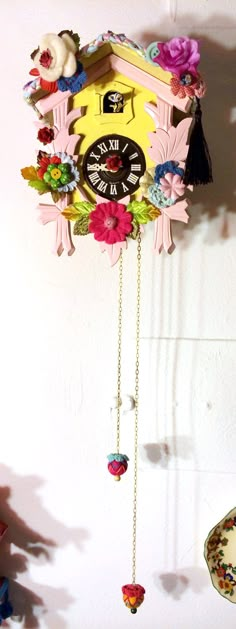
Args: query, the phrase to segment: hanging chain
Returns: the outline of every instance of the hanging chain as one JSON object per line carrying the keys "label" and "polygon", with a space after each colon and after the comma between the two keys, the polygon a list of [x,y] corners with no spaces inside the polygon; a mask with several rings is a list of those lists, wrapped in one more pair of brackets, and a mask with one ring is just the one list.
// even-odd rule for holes
{"label": "hanging chain", "polygon": [[137,520],[137,475],[138,453],[138,425],[139,403],[139,366],[140,344],[140,305],[141,283],[141,235],[140,231],[138,235],[137,254],[137,285],[136,308],[136,350],[135,373],[135,414],[134,437],[134,482],[133,505],[133,528],[132,559],[132,583],[136,584],[136,542]]}
{"label": "hanging chain", "polygon": [[118,303],[118,351],[117,374],[117,433],[116,452],[119,453],[120,443],[120,419],[121,397],[121,360],[122,338],[122,308],[123,286],[123,264],[122,249],[120,253],[119,264],[119,280]]}

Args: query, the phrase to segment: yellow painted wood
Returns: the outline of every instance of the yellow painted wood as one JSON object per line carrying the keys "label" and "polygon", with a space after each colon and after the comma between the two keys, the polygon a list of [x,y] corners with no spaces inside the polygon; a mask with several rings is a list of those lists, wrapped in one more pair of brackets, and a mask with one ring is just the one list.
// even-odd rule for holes
{"label": "yellow painted wood", "polygon": [[[103,136],[110,134],[117,134],[126,136],[139,144],[145,155],[147,168],[153,166],[153,161],[149,158],[147,150],[150,145],[148,133],[155,130],[155,126],[151,117],[145,112],[144,106],[147,101],[156,104],[156,95],[120,73],[111,70],[94,83],[86,87],[79,93],[73,97],[73,107],[84,107],[85,111],[84,116],[79,119],[74,123],[73,128],[74,132],[82,137],[79,146],[79,156],[78,165],[81,169],[84,154],[91,144]],[[128,105],[129,111],[133,110],[133,116],[128,116],[124,113],[123,125],[120,118],[121,114],[103,114],[99,121],[98,108],[98,95],[114,89],[114,82],[120,83],[125,86],[125,90],[130,92],[130,102]],[[83,187],[90,198],[94,200],[95,196],[85,182],[82,182]],[[108,122],[104,124],[104,116],[108,116]],[[79,199],[78,193],[75,193],[74,201]],[[135,196],[138,197],[138,191]]]}
{"label": "yellow painted wood", "polygon": [[172,75],[170,72],[163,70],[159,65],[155,66],[148,62],[139,54],[133,50],[129,48],[124,45],[120,45],[111,43],[106,43],[95,52],[88,57],[81,55],[81,61],[85,69],[88,68],[98,61],[105,58],[108,55],[112,53],[116,54],[119,57],[127,61],[133,65],[143,70],[152,76],[160,80],[169,85]]}

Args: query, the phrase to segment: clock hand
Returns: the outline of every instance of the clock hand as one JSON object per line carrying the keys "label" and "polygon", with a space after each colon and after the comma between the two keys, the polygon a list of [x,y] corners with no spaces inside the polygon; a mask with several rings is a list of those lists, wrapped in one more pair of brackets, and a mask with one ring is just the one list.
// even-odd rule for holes
{"label": "clock hand", "polygon": [[97,163],[90,165],[89,170],[98,172],[101,171],[107,171],[108,169],[106,165],[107,164],[100,164]]}

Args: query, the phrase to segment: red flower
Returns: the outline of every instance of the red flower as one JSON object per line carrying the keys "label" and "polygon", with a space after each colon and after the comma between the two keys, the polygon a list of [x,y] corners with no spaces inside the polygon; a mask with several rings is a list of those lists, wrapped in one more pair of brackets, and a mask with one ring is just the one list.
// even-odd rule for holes
{"label": "red flower", "polygon": [[136,584],[127,584],[122,587],[122,593],[127,595],[129,597],[137,596],[137,597],[141,596],[145,594],[145,590],[142,585]]}
{"label": "red flower", "polygon": [[225,521],[223,527],[225,529],[226,529],[230,528],[234,526],[234,520],[232,519],[228,519],[230,520]]}
{"label": "red flower", "polygon": [[106,163],[108,170],[115,172],[117,172],[122,165],[123,165],[122,160],[119,155],[114,155],[110,157],[109,157],[106,159]]}
{"label": "red flower", "polygon": [[54,130],[48,127],[44,127],[40,129],[39,128],[37,139],[45,145],[49,143],[51,143],[54,138]]}
{"label": "red flower", "polygon": [[180,97],[178,98],[192,97],[195,95],[195,91],[198,86],[199,86],[198,77],[191,77],[192,81],[188,84],[182,82],[181,77],[176,76],[178,75],[173,75],[173,76],[170,81],[171,91],[174,95]]}
{"label": "red flower", "polygon": [[40,65],[45,68],[49,68],[51,64],[53,58],[49,49],[45,50],[41,53],[39,60]]}
{"label": "red flower", "polygon": [[38,168],[37,175],[39,179],[43,179],[44,175],[47,170],[48,166],[51,164],[59,164],[61,163],[61,159],[59,157],[55,156],[51,157],[50,155],[47,156],[44,154],[38,158],[39,170]]}
{"label": "red flower", "polygon": [[117,242],[121,242],[125,240],[127,235],[132,232],[133,227],[132,224],[132,214],[126,210],[126,206],[120,203],[114,201],[97,204],[95,210],[91,212],[90,216],[89,231],[94,233],[94,238],[99,241],[103,241],[109,244],[114,244]]}
{"label": "red flower", "polygon": [[217,574],[217,576],[222,577],[224,577],[225,573],[225,571],[223,567],[219,567],[216,572]]}
{"label": "red flower", "polygon": [[52,93],[54,93],[59,90],[58,89],[57,81],[51,82],[48,81],[42,78],[40,78],[40,85],[42,89],[43,90]]}

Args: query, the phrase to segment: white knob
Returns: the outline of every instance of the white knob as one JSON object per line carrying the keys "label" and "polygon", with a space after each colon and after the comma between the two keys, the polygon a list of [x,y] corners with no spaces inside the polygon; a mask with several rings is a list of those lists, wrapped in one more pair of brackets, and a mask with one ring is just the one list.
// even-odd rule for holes
{"label": "white knob", "polygon": [[127,413],[133,410],[135,406],[135,400],[133,396],[129,395],[125,395],[123,396],[122,407],[122,411],[125,413]]}

